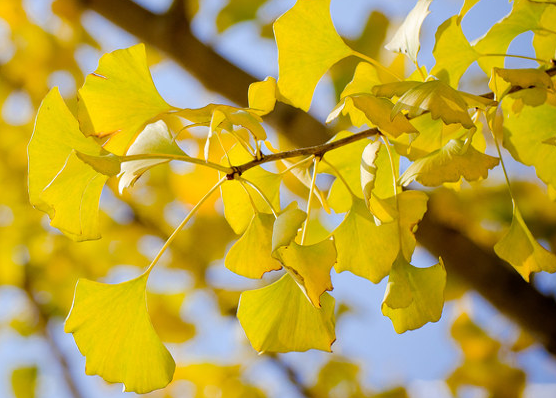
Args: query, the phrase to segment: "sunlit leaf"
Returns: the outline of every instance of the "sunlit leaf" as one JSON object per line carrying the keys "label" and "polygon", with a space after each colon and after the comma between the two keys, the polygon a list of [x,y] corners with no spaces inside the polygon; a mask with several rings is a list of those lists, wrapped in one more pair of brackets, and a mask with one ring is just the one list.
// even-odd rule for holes
{"label": "sunlit leaf", "polygon": [[274,29],[278,51],[279,78],[278,83],[279,93],[295,106],[307,111],[310,106],[314,90],[318,82],[327,70],[338,61],[350,55],[352,51],[344,42],[335,30],[330,14],[330,0],[297,0],[295,5],[274,22]]}
{"label": "sunlit leaf", "polygon": [[435,45],[433,51],[436,63],[430,73],[453,87],[457,88],[461,77],[473,62],[477,60],[480,55],[470,44],[463,33],[461,26],[461,17],[457,16],[453,16],[440,25],[437,30],[435,37]]}
{"label": "sunlit leaf", "polygon": [[[295,167],[291,167],[295,164],[284,159],[282,161],[292,175],[296,177],[306,188],[310,189],[312,185],[312,172],[309,167],[314,163],[312,162],[308,162],[299,164]],[[319,201],[327,213],[330,213],[330,209],[329,209],[325,194],[315,185],[313,188],[313,194]]]}
{"label": "sunlit leaf", "polygon": [[345,219],[334,232],[334,236],[338,253],[338,258],[335,268],[337,272],[348,271],[365,278],[375,283],[379,283],[389,272],[392,264],[396,257],[399,250],[398,227],[396,223],[388,223],[377,226],[372,215],[363,201],[354,197],[352,206]]}
{"label": "sunlit leaf", "polygon": [[502,103],[502,108],[504,112],[503,130],[504,138],[503,144],[510,152],[515,159],[527,165],[533,165],[538,177],[547,184],[556,185],[556,175],[553,170],[556,170],[556,147],[543,142],[555,136],[556,132],[553,127],[556,125],[556,108],[548,104],[544,104],[536,107],[528,106],[524,106],[519,113],[514,113],[512,109],[514,105],[514,99],[506,97]]}
{"label": "sunlit leaf", "polygon": [[240,275],[251,278],[261,278],[264,273],[274,270],[278,270],[282,268],[281,264],[271,256],[272,252],[272,232],[275,219],[272,214],[258,213],[254,215],[252,220],[244,234],[231,248],[227,254],[225,260],[225,266],[232,271]]}
{"label": "sunlit leaf", "polygon": [[125,391],[133,391],[137,393],[145,393],[165,387],[172,379],[175,367],[175,363],[170,354],[161,342],[152,325],[148,314],[145,291],[148,275],[146,273],[130,281],[112,285],[80,279],[76,287],[74,301],[64,329],[66,333],[72,333],[80,351],[86,358],[86,373],[90,375],[97,374],[107,381],[123,383]]}
{"label": "sunlit leaf", "polygon": [[464,141],[460,140],[450,140],[442,149],[435,151],[411,164],[400,178],[400,184],[405,186],[415,180],[426,186],[439,186],[446,182],[458,182],[462,177],[469,181],[474,181],[487,178],[488,174],[488,170],[493,168],[498,165],[499,159],[478,151],[471,145],[465,145]]}
{"label": "sunlit leaf", "polygon": [[124,153],[135,137],[151,119],[174,108],[166,103],[157,91],[152,80],[147,63],[144,44],[139,44],[127,49],[117,50],[104,56],[100,59],[98,69],[92,74],[88,75],[83,86],[79,91],[79,98],[78,117],[84,133],[101,137],[110,136],[110,140],[104,148],[114,153],[120,155]]}
{"label": "sunlit leaf", "polygon": [[241,296],[237,316],[244,330],[254,349],[260,352],[275,352],[306,351],[310,349],[317,349],[325,351],[331,351],[331,345],[335,341],[334,298],[325,293],[321,296],[321,308],[317,308],[310,303],[289,274],[285,274],[281,279],[268,286],[260,289],[243,292]]}
{"label": "sunlit leaf", "polygon": [[480,0],[464,0],[464,2],[461,9],[459,13],[459,17],[462,18],[466,15],[468,11],[476,5]]}
{"label": "sunlit leaf", "polygon": [[388,50],[400,53],[405,54],[415,63],[417,62],[417,57],[420,47],[420,42],[419,38],[420,34],[420,30],[426,16],[430,13],[428,8],[433,0],[418,0],[414,8],[410,12],[391,40],[385,47]]}
{"label": "sunlit leaf", "polygon": [[361,184],[364,198],[366,203],[370,200],[372,191],[375,187],[375,183],[378,167],[376,163],[379,151],[382,145],[381,140],[376,141],[368,144],[364,149],[361,160]]}
{"label": "sunlit leaf", "polygon": [[530,273],[544,271],[552,273],[556,271],[556,255],[542,247],[535,239],[527,227],[517,207],[514,204],[514,209],[512,221],[510,228],[498,243],[494,247],[496,254],[514,267],[526,281],[529,281]]}
{"label": "sunlit leaf", "polygon": [[416,243],[414,232],[416,231],[418,222],[422,219],[427,209],[428,195],[421,191],[403,191],[397,195],[397,206],[399,214],[398,220],[401,248],[402,253],[406,260],[410,262]]}
{"label": "sunlit leaf", "polygon": [[402,333],[408,330],[417,329],[429,322],[435,322],[439,320],[442,312],[444,301],[444,290],[446,282],[446,272],[442,260],[434,266],[426,268],[418,268],[413,266],[402,257],[398,257],[391,270],[382,306],[382,313],[390,318],[397,333]]}
{"label": "sunlit leaf", "polygon": [[[541,29],[535,32],[532,42],[536,57],[542,59],[552,59],[556,53],[556,34],[552,34],[547,30]],[[553,22],[556,18],[556,7],[547,7],[543,13],[540,20],[540,25],[543,27],[550,28],[553,24]]]}
{"label": "sunlit leaf", "polygon": [[303,211],[296,208],[288,209],[278,216],[274,225],[272,240],[272,252],[276,251],[280,247],[289,245],[295,239],[302,224],[306,220],[307,214]]}
{"label": "sunlit leaf", "polygon": [[[146,154],[156,154],[185,155],[181,148],[177,145],[169,131],[167,125],[161,120],[146,126],[126,152],[126,156]],[[121,166],[121,171],[119,175],[119,183],[118,187],[121,195],[124,188],[130,187],[146,170],[159,164],[168,162],[168,159],[143,159],[123,162]]]}

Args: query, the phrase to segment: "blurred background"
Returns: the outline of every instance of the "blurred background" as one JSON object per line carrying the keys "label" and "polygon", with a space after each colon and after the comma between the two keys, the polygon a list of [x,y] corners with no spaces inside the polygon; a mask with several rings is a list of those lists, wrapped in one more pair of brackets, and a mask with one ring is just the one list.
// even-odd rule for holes
{"label": "blurred background", "polygon": [[[77,278],[113,283],[139,275],[174,228],[214,182],[205,169],[171,164],[154,168],[120,196],[115,181],[110,180],[101,197],[101,241],[74,243],[49,226],[49,218],[29,205],[27,194],[27,146],[39,103],[51,87],[58,86],[70,109],[75,109],[77,91],[87,74],[95,71],[101,54],[145,41],[154,83],[168,103],[180,107],[201,107],[211,102],[246,105],[248,83],[277,75],[277,54],[271,26],[274,19],[293,5],[294,0],[1,0],[0,11],[0,397],[59,398],[117,397],[131,395],[95,376],[85,376],[85,362],[71,336],[63,333],[63,322],[70,308]],[[556,397],[556,358],[528,332],[528,325],[477,294],[472,276],[464,281],[450,269],[445,308],[441,321],[399,336],[379,310],[387,281],[376,285],[347,273],[333,274],[338,313],[333,355],[317,351],[260,356],[252,349],[234,314],[241,291],[268,284],[268,280],[253,281],[234,275],[223,266],[223,257],[236,238],[223,217],[221,200],[213,200],[204,205],[189,226],[182,231],[149,280],[148,306],[155,328],[179,365],[173,382],[166,389],[148,394],[153,397],[415,397],[514,397],[541,398]],[[456,194],[444,188],[431,193],[432,211],[442,218],[459,219],[460,233],[479,247],[492,245],[511,221],[511,203],[496,169],[487,182]],[[332,0],[331,11],[338,32],[357,50],[388,64],[396,60],[383,47],[415,2],[405,0]],[[281,108],[270,117],[268,128],[276,148],[322,142],[343,125],[324,127],[323,121],[334,106],[343,87],[351,79],[356,61],[348,60],[336,65],[318,86],[309,118],[290,108]],[[556,209],[532,170],[512,164],[511,172],[524,217],[535,236],[548,248],[556,243]],[[461,23],[469,41],[478,38],[512,9],[506,0],[481,0]],[[462,0],[435,0],[423,27],[420,63],[430,70],[434,64],[432,53],[436,28],[461,8]],[[556,293],[556,277],[539,273],[526,292],[551,301]],[[486,76],[474,64],[462,78],[461,89],[478,94],[488,91]],[[530,32],[517,36],[508,53],[533,55]],[[204,133],[193,133],[179,144],[194,156],[204,144]],[[291,197],[302,203],[308,192],[299,183],[285,181]],[[431,266],[437,260],[419,246],[413,261],[417,266]],[[509,60],[508,67],[537,67],[534,62]],[[519,300],[520,291],[508,291],[508,300]],[[413,67],[401,64],[400,68],[408,76]],[[538,317],[556,316],[539,310]]]}

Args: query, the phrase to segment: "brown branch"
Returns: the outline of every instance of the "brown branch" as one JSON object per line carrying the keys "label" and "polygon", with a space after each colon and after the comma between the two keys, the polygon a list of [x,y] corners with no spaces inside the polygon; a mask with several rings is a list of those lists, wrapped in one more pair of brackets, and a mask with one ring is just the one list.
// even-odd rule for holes
{"label": "brown branch", "polygon": [[[486,251],[458,231],[429,216],[425,216],[418,233],[418,240],[431,252],[443,256],[450,271],[460,276],[505,314],[535,335],[551,353],[556,354],[556,305],[530,285],[521,280],[519,276],[490,251]],[[246,94],[248,85],[257,80],[219,55],[211,48],[194,37],[183,14],[177,15],[155,15],[129,0],[81,0],[83,4],[140,39],[160,49],[188,71],[209,89],[218,92],[241,106],[247,106]],[[279,103],[277,109],[267,117],[267,121],[298,146],[315,145],[325,141],[331,135],[322,124],[307,114]],[[549,73],[556,73],[553,67]],[[434,213],[432,205],[429,212]]]}

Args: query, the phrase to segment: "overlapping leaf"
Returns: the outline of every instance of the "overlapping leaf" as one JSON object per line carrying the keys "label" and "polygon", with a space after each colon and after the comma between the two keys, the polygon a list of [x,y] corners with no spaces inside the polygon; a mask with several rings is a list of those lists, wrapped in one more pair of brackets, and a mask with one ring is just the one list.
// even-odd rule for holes
{"label": "overlapping leaf", "polygon": [[72,309],[66,321],[64,330],[68,333],[72,333],[79,349],[86,358],[86,373],[99,375],[108,382],[122,382],[126,391],[133,391],[137,393],[145,393],[165,387],[172,379],[175,367],[174,360],[157,335],[151,323],[147,310],[145,291],[148,275],[146,273],[133,280],[113,285],[100,283],[82,279],[77,284]]}
{"label": "overlapping leaf", "polygon": [[556,271],[556,256],[541,246],[535,239],[527,227],[515,203],[512,221],[510,228],[498,243],[494,247],[496,254],[514,267],[526,281],[529,281],[530,273],[544,271],[552,273]]}
{"label": "overlapping leaf", "polygon": [[240,275],[251,278],[261,278],[264,273],[269,271],[282,269],[282,265],[275,259],[271,257],[272,251],[272,233],[275,219],[272,214],[256,213],[250,223],[242,237],[233,245],[227,254],[225,260],[225,266],[232,271]]}
{"label": "overlapping leaf", "polygon": [[298,0],[295,5],[274,23],[274,30],[278,51],[278,58],[279,72],[278,87],[281,95],[291,102],[295,106],[307,111],[310,106],[314,90],[318,82],[330,67],[340,60],[350,55],[352,51],[344,42],[335,30],[330,14],[330,0]]}
{"label": "overlapping leaf", "polygon": [[135,137],[151,119],[174,108],[165,102],[156,89],[152,80],[147,63],[144,44],[138,44],[127,49],[117,50],[104,56],[100,59],[98,69],[92,74],[88,75],[83,86],[78,93],[79,98],[78,115],[81,127],[85,134],[101,137],[110,136],[110,141],[106,144],[105,148],[114,153],[120,155],[124,153]]}
{"label": "overlapping leaf", "polygon": [[435,322],[440,319],[444,301],[444,290],[446,282],[446,272],[441,259],[440,263],[428,268],[416,268],[400,256],[394,263],[391,270],[382,306],[382,313],[391,319],[397,333],[402,333],[408,330],[418,329],[428,322]]}
{"label": "overlapping leaf", "polygon": [[98,204],[101,191],[107,177],[79,159],[76,152],[95,157],[106,153],[93,138],[87,138],[81,133],[77,122],[70,112],[56,88],[47,94],[42,103],[37,116],[34,133],[28,147],[29,165],[29,195],[31,204],[39,209],[48,213],[52,220],[52,224],[74,240],[96,239],[100,237],[98,229]]}
{"label": "overlapping leaf", "polygon": [[335,339],[334,298],[325,292],[320,299],[322,308],[317,308],[310,303],[300,289],[290,274],[285,274],[281,279],[266,287],[260,289],[243,292],[240,299],[237,316],[244,330],[254,349],[260,352],[278,352],[305,351],[312,349],[331,351],[331,346]]}
{"label": "overlapping leaf", "polygon": [[408,167],[400,179],[400,184],[404,186],[415,180],[426,186],[439,186],[447,182],[458,182],[462,177],[469,181],[474,181],[487,178],[488,174],[488,170],[493,168],[498,165],[499,159],[483,153],[477,150],[470,144],[466,146],[464,141],[460,140],[450,140],[444,147],[416,161]]}

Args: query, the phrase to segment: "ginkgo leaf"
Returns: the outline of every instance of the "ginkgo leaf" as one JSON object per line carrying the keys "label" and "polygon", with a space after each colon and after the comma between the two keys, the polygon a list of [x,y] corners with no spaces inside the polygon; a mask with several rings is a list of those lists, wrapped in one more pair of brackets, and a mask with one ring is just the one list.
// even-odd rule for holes
{"label": "ginkgo leaf", "polygon": [[[546,30],[542,29],[535,33],[532,42],[535,53],[535,57],[542,59],[549,59],[553,58],[556,51],[556,35],[548,33]],[[551,28],[554,20],[556,20],[556,7],[547,7],[543,13],[540,20],[540,26]]]}
{"label": "ginkgo leaf", "polygon": [[524,106],[519,113],[512,112],[515,101],[507,95],[501,104],[504,112],[503,131],[503,145],[512,155],[515,159],[529,166],[534,166],[537,176],[548,185],[556,186],[556,153],[556,146],[544,142],[556,135],[554,128],[556,124],[556,108],[547,103],[536,107]]}
{"label": "ginkgo leaf", "polygon": [[[483,54],[505,54],[510,44],[516,36],[528,31],[533,30],[542,29],[540,21],[547,5],[536,2],[528,1],[514,1],[511,13],[497,23],[493,25],[487,33],[476,41],[473,46],[478,53]],[[493,67],[504,67],[504,57],[496,56],[488,56],[478,58],[478,64],[485,73],[489,76]]]}
{"label": "ginkgo leaf", "polygon": [[406,54],[415,64],[417,61],[417,57],[420,47],[420,42],[419,38],[420,34],[420,30],[426,16],[430,13],[429,8],[432,0],[418,0],[415,6],[406,17],[404,21],[388,44],[385,45],[385,48],[391,51]]}
{"label": "ginkgo leaf", "polygon": [[272,252],[283,246],[288,246],[296,237],[301,226],[306,219],[308,213],[296,208],[292,208],[286,210],[278,216],[274,224],[272,239]]}
{"label": "ginkgo leaf", "polygon": [[[304,186],[310,189],[312,185],[312,174],[309,169],[312,162],[309,162],[295,165],[295,164],[284,159],[282,161],[292,175],[296,177]],[[330,209],[327,202],[325,194],[315,185],[313,188],[313,194],[319,201],[327,213],[330,213]]]}
{"label": "ginkgo leaf", "polygon": [[277,352],[306,351],[310,349],[316,349],[330,352],[332,344],[335,340],[334,298],[326,293],[321,296],[321,308],[317,308],[308,301],[295,282],[289,274],[285,274],[281,279],[268,286],[260,289],[243,292],[240,299],[237,316],[244,330],[254,349],[260,352]]}
{"label": "ginkgo leaf", "polygon": [[165,102],[156,89],[148,68],[144,44],[138,44],[127,49],[121,49],[105,55],[100,59],[98,69],[92,74],[88,75],[83,86],[78,93],[78,119],[85,134],[102,137],[110,136],[109,142],[105,145],[106,149],[118,155],[123,154],[136,136],[151,119],[174,108]]}
{"label": "ginkgo leaf", "polygon": [[408,261],[410,261],[414,251],[416,243],[416,239],[414,233],[416,231],[418,223],[423,217],[427,210],[428,195],[424,192],[420,191],[403,191],[396,196],[397,200],[397,206],[399,214],[398,218],[399,230],[400,237],[399,241],[401,245],[401,251],[404,257]]}
{"label": "ginkgo leaf", "polygon": [[330,0],[297,0],[296,4],[288,11],[277,19],[273,25],[278,51],[278,58],[279,72],[278,87],[281,95],[291,102],[295,106],[307,111],[310,106],[314,90],[318,82],[330,67],[340,60],[352,54],[352,50],[347,46],[335,30],[330,14]]}
{"label": "ginkgo leaf", "polygon": [[274,77],[268,77],[263,81],[253,83],[249,86],[248,93],[248,98],[249,108],[261,116],[268,114],[274,109],[277,97],[277,84]]}
{"label": "ginkgo leaf", "polygon": [[377,226],[365,203],[360,198],[353,198],[352,207],[341,224],[334,230],[334,237],[338,254],[337,262],[334,267],[337,272],[349,271],[359,276],[366,278],[374,283],[378,283],[389,273],[391,266],[399,251],[398,225],[392,222]]}
{"label": "ginkgo leaf", "polygon": [[394,263],[391,270],[382,306],[382,313],[390,318],[397,333],[403,333],[408,330],[415,330],[430,322],[436,322],[440,319],[444,302],[444,290],[446,282],[446,273],[443,262],[439,258],[439,264],[426,268],[416,268],[400,256]]}
{"label": "ginkgo leaf", "polygon": [[[246,230],[255,212],[251,203],[250,197],[259,212],[267,213],[271,213],[272,211],[267,202],[262,198],[260,193],[255,190],[249,185],[245,183],[242,188],[242,182],[235,180],[228,180],[221,186],[222,198],[224,205],[224,214],[228,222],[236,234],[240,235]],[[255,167],[248,170],[242,174],[242,178],[250,181],[261,191],[272,204],[275,209],[279,209],[280,205],[279,190],[282,179],[282,175],[269,172],[260,167]],[[251,156],[243,147],[236,145],[228,152],[228,156],[232,164],[240,164],[253,159]]]}
{"label": "ginkgo leaf", "polygon": [[328,123],[339,115],[340,112],[344,114],[351,113],[354,108],[363,113],[366,119],[366,123],[371,127],[377,126],[383,132],[394,138],[404,133],[419,133],[404,115],[400,113],[391,118],[392,110],[394,106],[391,101],[384,98],[378,98],[371,94],[358,94],[345,97],[334,109],[329,115],[326,121]]}
{"label": "ginkgo leaf", "polygon": [[435,45],[433,51],[436,63],[430,73],[453,87],[457,89],[461,77],[473,62],[477,60],[480,55],[470,44],[463,33],[461,26],[461,16],[453,16],[439,26],[435,35]]}
{"label": "ginkgo leaf", "polygon": [[282,246],[273,251],[273,257],[277,258],[289,272],[312,304],[317,308],[321,308],[321,296],[326,291],[331,291],[333,288],[330,275],[330,272],[336,261],[336,248],[333,240],[326,239],[318,243],[311,245],[300,245],[292,241],[288,246]]}
{"label": "ginkgo leaf", "polygon": [[496,254],[501,258],[511,264],[522,277],[529,282],[530,273],[544,271],[551,273],[556,272],[556,255],[542,247],[535,239],[527,227],[515,203],[514,208],[512,222],[508,231],[494,247]]}
{"label": "ginkgo leaf", "polygon": [[378,167],[376,163],[379,151],[382,145],[381,140],[376,141],[368,144],[364,149],[361,160],[361,184],[364,198],[366,203],[370,200],[372,191],[374,189],[377,172]]}
{"label": "ginkgo leaf", "polygon": [[415,180],[426,186],[439,186],[447,182],[458,182],[462,177],[469,181],[474,181],[487,178],[488,174],[488,170],[493,168],[498,165],[499,159],[478,151],[470,144],[466,146],[464,141],[460,140],[450,140],[444,147],[416,161],[408,167],[400,179],[400,183],[403,187]]}
{"label": "ginkgo leaf", "polygon": [[250,278],[261,278],[265,272],[282,269],[282,266],[279,261],[271,257],[272,249],[272,235],[275,218],[272,214],[258,213],[254,215],[252,220],[244,234],[230,249],[225,258],[225,266],[232,271],[240,275]]}
{"label": "ginkgo leaf", "polygon": [[107,178],[79,159],[76,151],[84,155],[99,156],[106,153],[93,138],[87,138],[81,133],[77,122],[65,104],[57,88],[53,88],[44,98],[37,115],[34,132],[28,147],[29,165],[29,195],[31,204],[40,210],[48,213],[52,220],[52,225],[62,230],[66,235],[75,240],[96,239],[100,237],[98,229],[98,204],[101,191]]}
{"label": "ginkgo leaf", "polygon": [[408,110],[408,117],[413,118],[429,111],[433,119],[441,118],[445,124],[459,123],[464,127],[470,129],[475,127],[468,112],[468,108],[475,106],[480,106],[492,102],[483,98],[474,96],[468,94],[464,97],[461,93],[440,80],[433,80],[416,85],[404,93],[398,100],[392,111],[392,115],[395,115],[403,109]]}
{"label": "ginkgo leaf", "polygon": [[126,391],[133,391],[137,393],[145,393],[165,387],[172,379],[175,367],[174,360],[157,335],[151,323],[147,310],[145,290],[148,277],[146,273],[136,278],[126,282],[112,285],[81,279],[77,283],[72,309],[66,320],[64,329],[66,333],[72,333],[80,351],[86,358],[86,373],[90,375],[96,374],[109,382],[122,382]]}
{"label": "ginkgo leaf", "polygon": [[108,178],[80,160],[75,153],[72,153],[59,173],[44,190],[40,195],[41,200],[49,204],[54,211],[50,225],[59,229],[74,240],[88,240],[100,238],[98,209],[101,191]]}
{"label": "ginkgo leaf", "polygon": [[547,90],[554,90],[554,85],[549,75],[544,70],[527,68],[521,69],[510,69],[494,68],[489,83],[489,87],[495,95],[495,99],[500,100],[514,87],[522,88],[511,95],[515,99],[520,99],[525,104],[533,106],[538,106],[545,102],[547,98]]}
{"label": "ginkgo leaf", "polygon": [[[163,154],[176,155],[180,156],[185,154],[176,143],[170,133],[166,124],[161,120],[146,126],[126,152],[126,156],[146,154]],[[118,186],[120,194],[122,193],[124,188],[130,187],[146,170],[159,164],[169,162],[169,159],[144,159],[127,161],[122,163]]]}
{"label": "ginkgo leaf", "polygon": [[459,16],[460,20],[466,15],[469,10],[475,6],[480,0],[464,0],[464,2],[458,16]]}
{"label": "ginkgo leaf", "polygon": [[82,161],[90,166],[99,173],[103,174],[109,177],[116,176],[121,170],[121,162],[120,157],[104,150],[102,150],[99,156],[85,154],[78,151],[75,151],[77,157]]}

